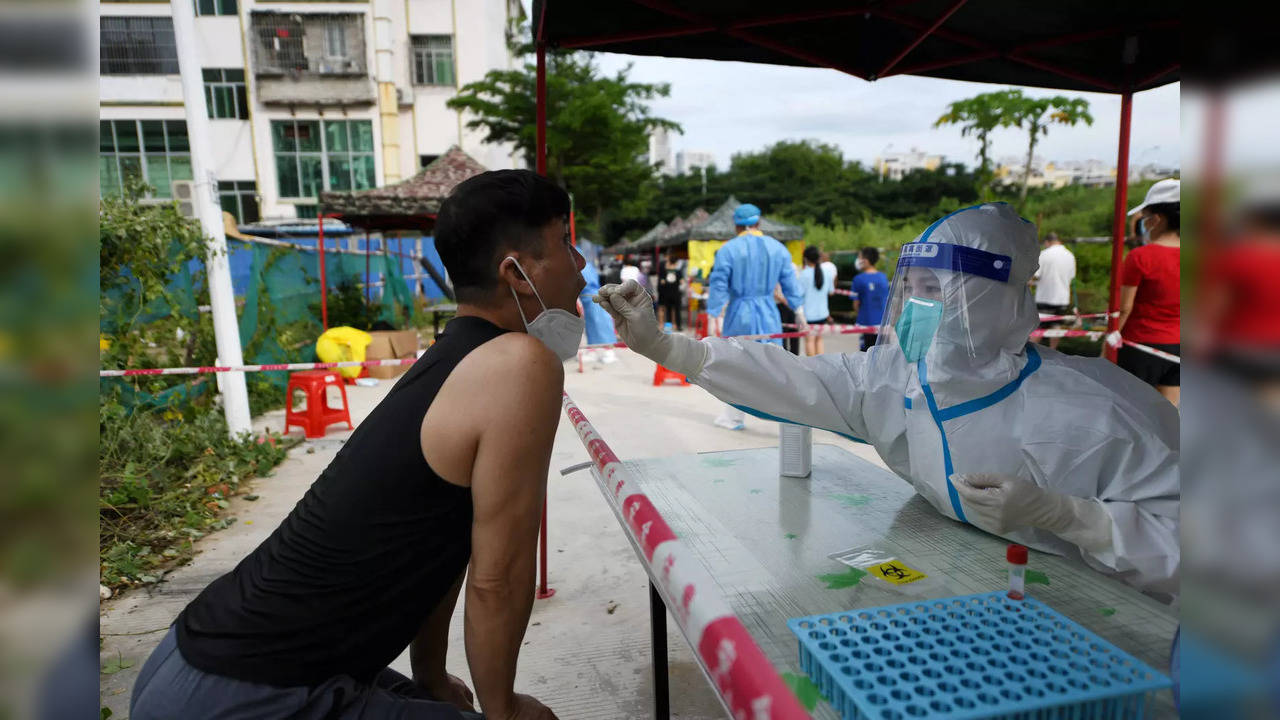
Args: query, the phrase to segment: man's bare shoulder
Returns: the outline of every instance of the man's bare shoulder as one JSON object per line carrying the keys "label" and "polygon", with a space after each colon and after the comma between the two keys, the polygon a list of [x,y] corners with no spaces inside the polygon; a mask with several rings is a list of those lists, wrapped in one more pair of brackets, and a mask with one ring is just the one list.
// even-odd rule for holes
{"label": "man's bare shoulder", "polygon": [[525,333],[511,332],[502,335],[473,350],[455,371],[457,385],[466,388],[466,402],[478,408],[496,408],[506,417],[536,413],[549,403],[558,405],[563,388],[564,374],[563,365],[543,342]]}

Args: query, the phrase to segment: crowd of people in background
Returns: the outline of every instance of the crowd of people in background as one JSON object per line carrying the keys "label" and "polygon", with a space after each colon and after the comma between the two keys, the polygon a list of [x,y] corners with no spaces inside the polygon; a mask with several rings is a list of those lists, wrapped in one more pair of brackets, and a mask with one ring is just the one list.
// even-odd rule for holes
{"label": "crowd of people in background", "polygon": [[[863,247],[857,252],[851,277],[841,281],[836,265],[822,248],[811,244],[802,251],[798,265],[782,243],[760,233],[754,224],[743,224],[724,257],[720,295],[712,300],[716,267],[706,273],[673,248],[655,257],[631,256],[610,262],[588,279],[589,287],[634,280],[652,297],[659,322],[667,331],[684,332],[697,309],[723,321],[735,300],[743,307],[720,333],[726,335],[794,331],[801,326],[834,323],[831,296],[838,291],[850,298],[849,318],[862,327],[880,328],[889,298],[890,278],[878,268],[882,252],[877,247]],[[1106,337],[1121,367],[1151,385],[1176,406],[1179,400],[1179,364],[1123,343],[1137,343],[1180,356],[1179,245],[1180,231],[1179,180],[1170,179],[1154,184],[1144,201],[1130,212],[1130,248],[1122,268],[1118,329]],[[1040,329],[1080,328],[1076,257],[1055,231],[1046,232],[1032,282],[1036,310],[1045,318]],[[774,341],[794,354],[812,356],[826,352],[824,335],[816,333]],[[859,350],[866,351],[878,342],[876,331],[859,334]],[[613,342],[600,320],[595,342]],[[748,222],[759,209],[749,205],[738,221]],[[1062,337],[1047,337],[1048,347],[1057,351]],[[740,417],[725,424],[740,427]],[[753,288],[759,284],[772,285],[769,289]]]}

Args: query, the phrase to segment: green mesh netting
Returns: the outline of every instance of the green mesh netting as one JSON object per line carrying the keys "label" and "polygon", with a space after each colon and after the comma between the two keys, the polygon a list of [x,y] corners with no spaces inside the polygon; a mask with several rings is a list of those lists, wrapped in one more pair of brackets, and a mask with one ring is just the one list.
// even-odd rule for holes
{"label": "green mesh netting", "polygon": [[[319,276],[318,259],[315,252],[257,245],[252,245],[253,256],[247,292],[239,323],[245,363],[315,362],[314,343],[322,331],[319,301]],[[366,330],[375,323],[385,323],[392,327],[403,327],[413,306],[412,295],[398,265],[392,257],[380,255],[366,256],[325,252],[326,281],[330,289],[328,297],[331,327],[344,321],[338,314],[342,307],[335,289],[364,283],[367,269],[373,282],[383,281],[381,293],[376,287],[371,294],[371,307],[366,311],[363,306],[364,291],[360,291],[360,307],[354,320],[347,318],[347,322]],[[250,382],[269,383],[283,389],[287,382],[287,372],[250,373]]]}
{"label": "green mesh netting", "polygon": [[[251,253],[250,271],[238,317],[244,362],[250,364],[317,361],[313,345],[323,330],[321,322],[318,259],[315,251],[238,243],[228,246],[233,253]],[[395,328],[405,327],[414,299],[395,258],[382,255],[365,256],[325,252],[331,327],[345,322],[367,330],[380,322]],[[150,298],[140,307],[124,305],[120,289],[103,289],[100,331],[110,337],[131,321],[146,323],[176,315],[194,319],[197,314],[197,292],[205,281],[202,264],[194,260],[172,277],[166,287],[167,297]],[[140,387],[140,381],[126,378],[102,378],[101,388],[119,387],[125,407],[180,407],[216,387],[211,375],[200,381],[190,376],[172,376],[173,385],[162,390]],[[279,391],[282,399],[288,376],[286,371],[248,373],[245,377],[251,388],[268,393]],[[364,289],[348,290],[345,319],[340,288],[357,288],[365,282],[366,268],[372,281],[384,283],[369,294],[370,306],[366,309]],[[197,364],[213,364],[215,357],[195,358]],[[150,378],[149,385],[160,384],[156,378]]]}

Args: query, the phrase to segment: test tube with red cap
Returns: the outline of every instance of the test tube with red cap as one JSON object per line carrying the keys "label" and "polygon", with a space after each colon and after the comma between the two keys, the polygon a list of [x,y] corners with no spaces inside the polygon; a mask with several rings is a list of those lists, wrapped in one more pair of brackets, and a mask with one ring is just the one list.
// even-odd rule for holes
{"label": "test tube with red cap", "polygon": [[1022,600],[1025,596],[1025,574],[1028,557],[1028,551],[1026,547],[1018,544],[1009,544],[1006,553],[1006,558],[1009,565],[1009,586],[1008,597],[1017,600]]}

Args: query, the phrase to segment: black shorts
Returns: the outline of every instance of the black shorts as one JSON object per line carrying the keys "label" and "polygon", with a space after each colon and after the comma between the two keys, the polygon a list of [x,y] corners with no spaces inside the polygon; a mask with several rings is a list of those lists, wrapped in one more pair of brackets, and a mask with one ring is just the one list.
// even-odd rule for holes
{"label": "black shorts", "polygon": [[[1036,303],[1038,313],[1054,315],[1065,315],[1070,314],[1070,305],[1053,305],[1042,303]],[[1045,321],[1040,323],[1040,327],[1045,328],[1051,328],[1058,327],[1063,321]]]}
{"label": "black shorts", "polygon": [[[1176,387],[1180,386],[1180,364],[1156,356],[1133,347],[1125,346],[1118,351],[1117,362],[1119,366],[1147,384]],[[1180,357],[1180,344],[1165,344],[1143,343],[1151,347]]]}

